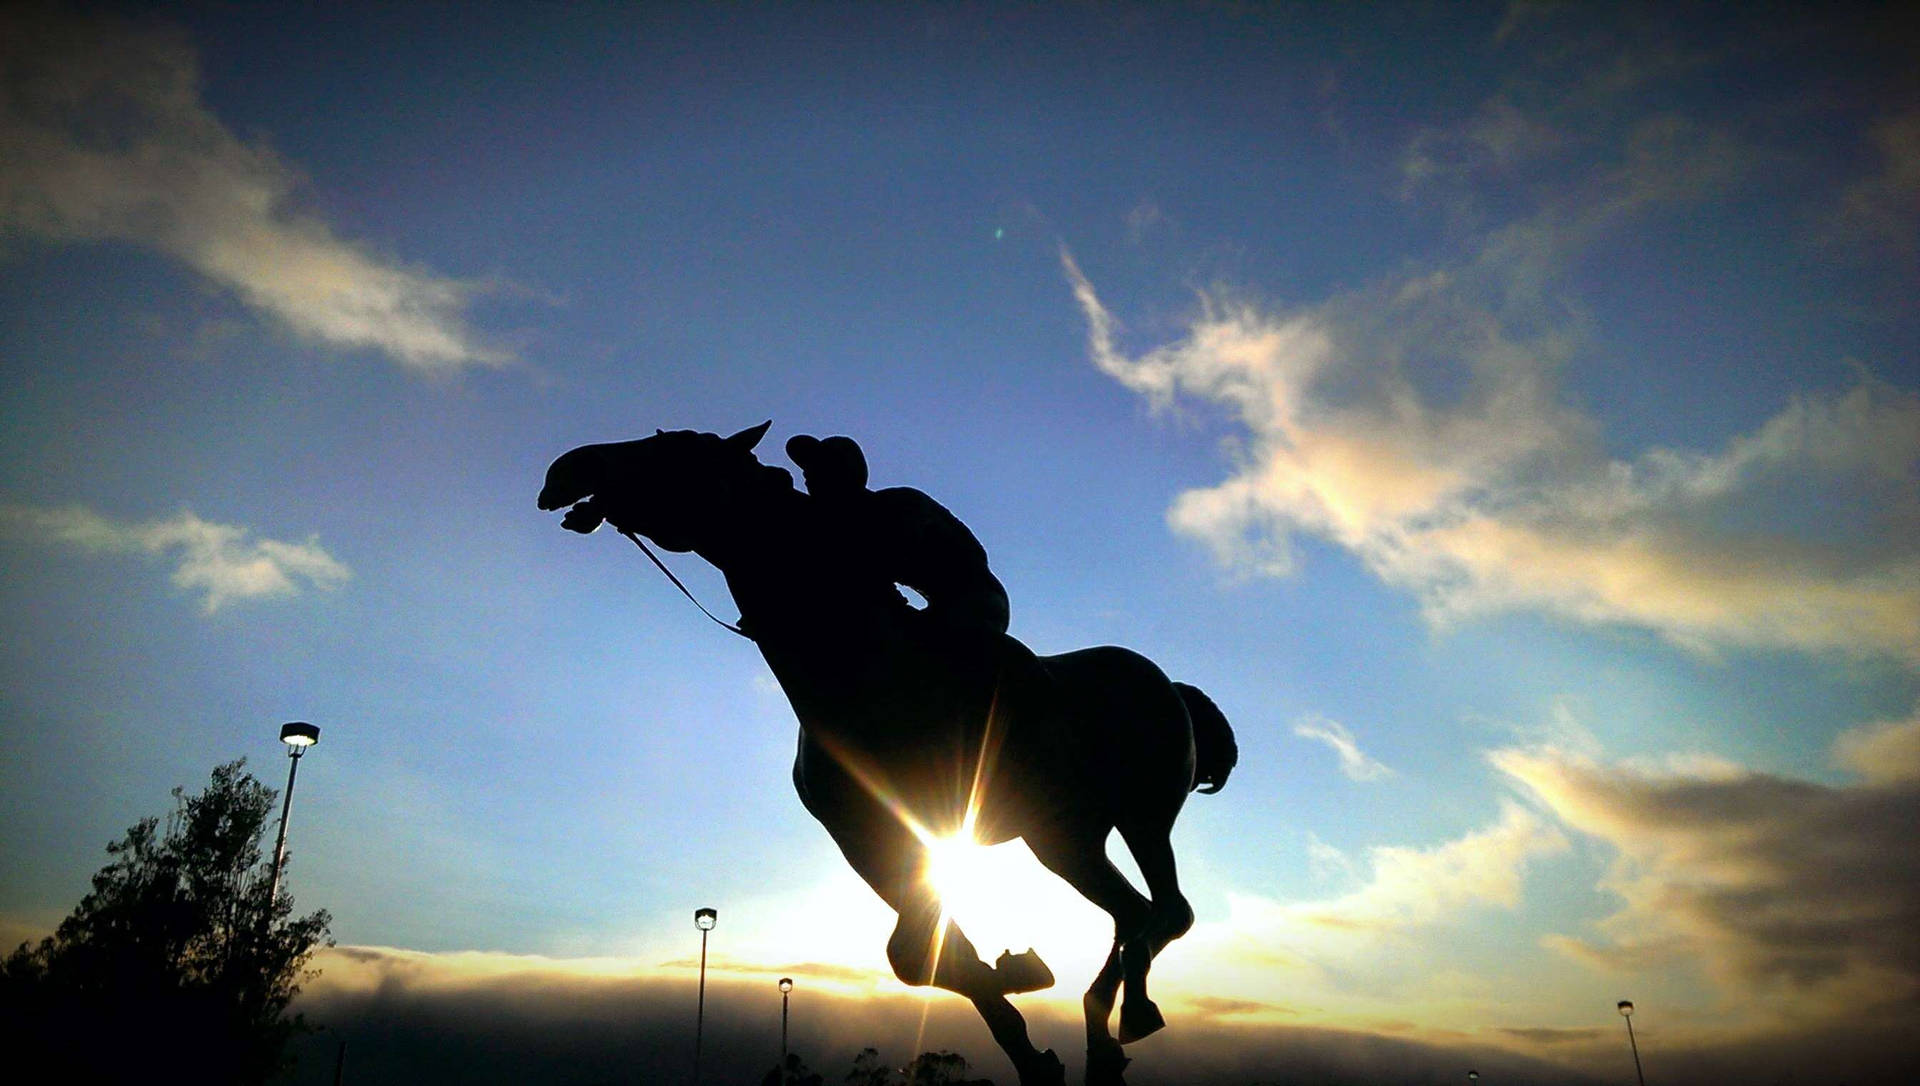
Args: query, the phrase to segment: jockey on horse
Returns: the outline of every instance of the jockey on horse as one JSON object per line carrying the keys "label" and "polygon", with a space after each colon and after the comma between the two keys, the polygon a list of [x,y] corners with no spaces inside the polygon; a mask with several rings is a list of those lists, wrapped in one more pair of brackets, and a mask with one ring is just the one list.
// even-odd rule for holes
{"label": "jockey on horse", "polygon": [[[1028,650],[1018,642],[1006,639],[1010,616],[1008,596],[1002,583],[991,571],[985,549],[966,525],[929,495],[911,486],[868,490],[869,469],[862,449],[851,437],[797,435],[784,446],[789,458],[802,469],[806,489],[824,515],[822,527],[856,564],[887,585],[903,585],[916,591],[927,603],[919,610],[902,605],[903,619],[961,671],[989,665],[1018,667],[1028,684],[1047,681]],[[1053,985],[1054,975],[1031,949],[1017,955],[1008,950],[995,963],[1002,991],[1037,991]]]}

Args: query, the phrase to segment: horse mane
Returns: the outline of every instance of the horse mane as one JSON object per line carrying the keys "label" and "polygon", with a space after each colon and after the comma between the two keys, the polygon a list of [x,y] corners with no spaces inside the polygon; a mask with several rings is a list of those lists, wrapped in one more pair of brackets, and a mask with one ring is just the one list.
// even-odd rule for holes
{"label": "horse mane", "polygon": [[[757,488],[798,491],[794,484],[793,474],[785,468],[762,462],[751,448],[743,449],[729,444],[723,436],[713,432],[690,430],[671,430],[657,429],[653,438],[673,439],[670,444],[683,445],[690,451],[710,452],[716,449],[724,453],[730,452],[738,461],[752,465],[759,470],[753,481]],[[722,460],[719,465],[724,467],[729,466]]]}

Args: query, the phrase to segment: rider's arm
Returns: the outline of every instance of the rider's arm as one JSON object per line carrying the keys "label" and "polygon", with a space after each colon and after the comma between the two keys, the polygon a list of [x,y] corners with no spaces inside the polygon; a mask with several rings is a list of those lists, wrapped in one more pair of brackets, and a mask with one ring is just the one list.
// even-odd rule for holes
{"label": "rider's arm", "polygon": [[986,552],[972,532],[946,508],[919,490],[900,486],[872,493],[879,515],[873,519],[899,534],[884,550],[895,567],[889,571],[892,579],[921,593],[931,606],[966,612],[973,620],[1006,631],[1008,608],[1006,590],[991,572]]}

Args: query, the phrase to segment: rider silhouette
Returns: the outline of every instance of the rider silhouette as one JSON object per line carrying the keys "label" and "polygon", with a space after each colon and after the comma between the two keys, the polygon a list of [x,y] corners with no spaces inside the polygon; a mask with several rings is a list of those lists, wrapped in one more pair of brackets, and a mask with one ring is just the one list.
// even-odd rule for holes
{"label": "rider silhouette", "polygon": [[819,503],[828,521],[857,553],[857,560],[877,578],[913,589],[927,601],[922,615],[936,636],[964,645],[980,645],[1005,633],[1010,620],[1007,592],[990,570],[985,549],[958,518],[922,491],[908,487],[892,487],[876,491],[867,488],[868,468],[863,452],[853,439],[839,435],[822,439],[800,434],[786,444],[787,455],[802,469],[808,493]]}

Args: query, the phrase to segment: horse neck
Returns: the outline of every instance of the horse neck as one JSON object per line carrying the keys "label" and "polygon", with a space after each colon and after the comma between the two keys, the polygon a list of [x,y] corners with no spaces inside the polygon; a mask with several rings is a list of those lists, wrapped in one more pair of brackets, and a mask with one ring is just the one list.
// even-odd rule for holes
{"label": "horse neck", "polygon": [[804,495],[790,491],[770,493],[765,499],[732,511],[725,522],[715,525],[702,543],[694,548],[695,553],[722,573],[735,603],[744,616],[761,616],[765,621],[781,622],[803,605],[801,588],[809,584],[806,542],[817,534],[809,523]]}
{"label": "horse neck", "polygon": [[797,491],[775,492],[743,513],[735,523],[722,526],[696,553],[723,573],[736,607],[778,674],[784,662],[811,670],[873,650],[893,632],[896,616],[887,610],[888,587],[870,582],[848,554],[834,545],[838,525],[820,521],[823,512],[813,499]]}

